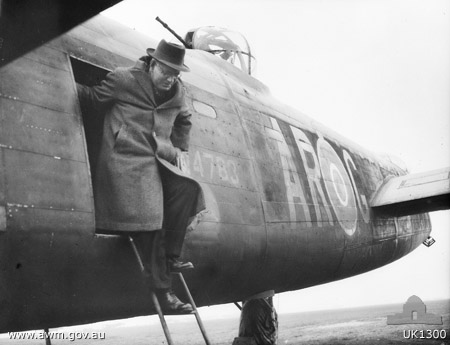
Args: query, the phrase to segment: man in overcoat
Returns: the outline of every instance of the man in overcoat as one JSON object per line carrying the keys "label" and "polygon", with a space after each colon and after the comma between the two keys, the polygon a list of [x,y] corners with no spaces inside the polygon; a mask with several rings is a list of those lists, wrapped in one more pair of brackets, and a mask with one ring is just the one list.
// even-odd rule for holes
{"label": "man in overcoat", "polygon": [[192,267],[192,263],[184,263],[177,260],[180,255],[189,218],[204,209],[204,199],[200,184],[183,174],[177,166],[182,152],[188,150],[191,125],[191,116],[185,101],[185,90],[179,77],[180,73],[190,71],[184,64],[184,47],[161,40],[156,50],[147,48],[147,56],[141,58],[132,68],[119,68],[108,74],[99,86],[89,87],[77,84],[82,109],[86,107],[105,113],[102,142],[94,176],[94,194],[96,213],[96,227],[106,232],[131,235],[147,257],[145,263],[152,287],[156,293],[164,310],[176,312],[192,312],[192,305],[181,302],[171,291],[170,269],[180,269]]}

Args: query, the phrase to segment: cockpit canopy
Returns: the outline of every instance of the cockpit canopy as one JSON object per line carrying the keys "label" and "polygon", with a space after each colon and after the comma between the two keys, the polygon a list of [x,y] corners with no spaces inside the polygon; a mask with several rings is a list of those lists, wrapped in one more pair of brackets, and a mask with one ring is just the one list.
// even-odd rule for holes
{"label": "cockpit canopy", "polygon": [[247,41],[243,35],[237,32],[222,28],[208,26],[210,27],[202,27],[191,30],[186,34],[185,39],[186,43],[190,45],[194,49],[200,49],[211,53],[221,58],[239,68],[246,73],[250,74],[255,70],[256,62],[255,58],[251,55],[251,51]]}

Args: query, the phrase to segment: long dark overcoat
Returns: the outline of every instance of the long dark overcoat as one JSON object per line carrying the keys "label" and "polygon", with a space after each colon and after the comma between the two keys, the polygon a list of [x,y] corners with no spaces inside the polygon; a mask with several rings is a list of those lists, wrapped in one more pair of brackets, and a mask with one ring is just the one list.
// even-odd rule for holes
{"label": "long dark overcoat", "polygon": [[101,85],[90,88],[77,84],[79,96],[83,106],[92,106],[106,112],[104,123],[103,137],[96,169],[94,188],[96,223],[97,228],[113,231],[148,231],[161,229],[163,220],[163,194],[159,168],[164,168],[198,185],[197,205],[193,208],[192,216],[205,208],[202,190],[198,183],[186,176],[171,163],[176,157],[176,147],[187,152],[189,145],[189,134],[191,126],[190,115],[184,97],[185,91],[180,81],[175,82],[175,95],[168,101],[158,106],[155,102],[152,81],[139,60],[135,66],[130,68],[119,68],[108,74]]}

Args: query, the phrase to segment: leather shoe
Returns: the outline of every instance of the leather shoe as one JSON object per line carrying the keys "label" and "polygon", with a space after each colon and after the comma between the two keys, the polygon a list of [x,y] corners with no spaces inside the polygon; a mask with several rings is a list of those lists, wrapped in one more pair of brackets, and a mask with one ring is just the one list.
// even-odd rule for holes
{"label": "leather shoe", "polygon": [[170,292],[164,292],[161,294],[159,294],[158,299],[162,309],[165,313],[188,314],[193,312],[193,309],[190,303],[183,303],[174,293]]}
{"label": "leather shoe", "polygon": [[175,258],[169,258],[168,263],[169,261],[169,267],[171,271],[177,271],[189,269],[193,269],[194,267],[194,265],[190,262],[182,262]]}

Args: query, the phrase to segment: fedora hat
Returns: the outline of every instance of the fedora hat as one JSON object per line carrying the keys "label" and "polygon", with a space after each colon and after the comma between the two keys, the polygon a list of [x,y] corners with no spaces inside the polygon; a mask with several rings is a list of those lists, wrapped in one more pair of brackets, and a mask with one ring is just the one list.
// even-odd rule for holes
{"label": "fedora hat", "polygon": [[147,54],[152,57],[156,60],[170,67],[179,71],[189,72],[190,70],[184,63],[185,49],[183,46],[173,43],[169,43],[162,39],[159,43],[156,49],[148,48],[147,50]]}

